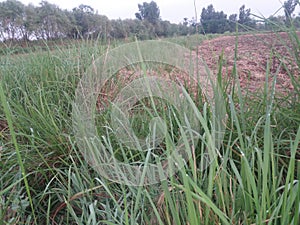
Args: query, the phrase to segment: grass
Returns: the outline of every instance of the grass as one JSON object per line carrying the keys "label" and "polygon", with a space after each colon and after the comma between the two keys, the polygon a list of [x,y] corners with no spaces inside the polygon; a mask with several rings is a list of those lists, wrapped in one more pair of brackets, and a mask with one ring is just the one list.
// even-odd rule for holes
{"label": "grass", "polygon": [[[102,45],[90,41],[84,42],[71,48],[59,47],[55,50],[40,52],[30,52],[25,55],[12,55],[8,53],[0,58],[0,94],[1,98],[0,119],[6,128],[0,130],[0,224],[173,224],[207,224],[299,224],[300,204],[300,163],[299,158],[300,138],[299,115],[300,108],[299,97],[299,79],[288,72],[296,91],[288,96],[280,96],[275,89],[276,78],[271,89],[267,88],[260,94],[248,93],[244,96],[238,83],[232,88],[229,81],[219,79],[223,95],[226,102],[227,119],[224,140],[219,150],[219,156],[203,171],[203,153],[214,147],[210,124],[212,119],[207,105],[194,101],[185,93],[197,119],[201,123],[203,130],[197,134],[201,140],[196,146],[189,145],[188,136],[182,122],[167,104],[161,107],[168,107],[169,113],[162,114],[166,119],[169,132],[158,150],[169,155],[176,144],[177,136],[183,136],[185,147],[191,154],[191,159],[187,162],[177,159],[182,168],[172,176],[158,184],[146,186],[131,186],[113,182],[98,174],[84,159],[78,148],[72,127],[72,103],[75,98],[75,90],[80,77],[97,56],[106,52],[108,46]],[[101,143],[125,162],[131,160],[148,162],[147,153],[125,148],[118,140],[114,130],[109,127],[111,109],[109,108],[98,117],[98,133],[102,136]],[[141,107],[145,116],[132,116],[132,121],[139,136],[145,137],[149,126],[137,127],[138,123],[149,121],[155,114],[155,110],[148,110],[151,100],[136,107]],[[290,30],[290,37],[294,45],[295,57],[300,47],[300,42],[294,30]],[[191,48],[195,43],[189,44],[189,38],[179,38],[174,41]],[[266,82],[271,75],[276,77],[266,67]],[[232,80],[238,75],[235,69],[229,76]],[[300,61],[296,58],[299,66]]]}

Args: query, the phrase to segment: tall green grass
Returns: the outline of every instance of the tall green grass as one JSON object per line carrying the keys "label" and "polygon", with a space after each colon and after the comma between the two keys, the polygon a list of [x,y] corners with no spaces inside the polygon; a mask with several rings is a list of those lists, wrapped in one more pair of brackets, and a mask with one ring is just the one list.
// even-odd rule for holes
{"label": "tall green grass", "polygon": [[[206,128],[199,135],[202,141],[190,150],[192,158],[189,162],[177,161],[185,166],[176,174],[156,185],[136,187],[115,183],[99,176],[83,158],[77,146],[72,129],[71,113],[75,90],[80,77],[97,56],[104,54],[108,47],[91,42],[84,42],[73,48],[29,53],[25,55],[8,55],[0,57],[1,100],[0,119],[8,122],[8,128],[0,132],[0,224],[161,224],[188,224],[192,225],[205,224],[299,224],[300,204],[300,164],[299,160],[300,136],[299,117],[300,113],[299,90],[299,78],[287,71],[292,80],[295,91],[287,96],[282,96],[275,90],[276,74],[271,74],[269,67],[266,68],[266,85],[270,76],[274,76],[272,88],[266,88],[262,94],[248,93],[244,95],[237,81],[237,68],[227,75],[238,84],[231,87],[231,80],[219,79],[226,105],[228,117],[224,139],[217,158],[203,171],[201,165],[203,154],[211,145],[209,141],[210,131]],[[99,132],[106,133],[104,145],[116,154],[121,151],[128,153],[128,149],[123,149],[108,125],[110,112],[108,108],[99,120]],[[190,97],[190,103],[199,121],[203,120],[209,125],[212,118],[203,104],[193,102]],[[300,48],[298,35],[291,29],[290,38],[295,47],[292,52],[300,66],[296,53]],[[178,120],[165,114],[170,128],[180,128],[181,124]],[[164,147],[164,152],[172,151],[176,139],[169,138]],[[138,123],[142,120],[149,121],[149,113],[145,118],[133,117],[132,123]],[[143,129],[135,129],[143,136],[147,127]]]}

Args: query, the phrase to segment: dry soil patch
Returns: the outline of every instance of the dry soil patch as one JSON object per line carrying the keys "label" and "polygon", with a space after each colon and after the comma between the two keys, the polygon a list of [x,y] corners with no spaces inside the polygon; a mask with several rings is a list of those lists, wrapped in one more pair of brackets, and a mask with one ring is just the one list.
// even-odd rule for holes
{"label": "dry soil patch", "polygon": [[267,67],[269,66],[270,76],[269,85],[271,83],[276,73],[277,76],[276,90],[282,93],[287,93],[293,90],[292,83],[288,71],[298,78],[299,76],[299,69],[295,59],[297,53],[295,54],[296,49],[293,43],[290,39],[287,33],[280,33],[276,34],[272,33],[266,33],[264,34],[253,34],[241,35],[237,37],[233,36],[225,36],[205,41],[198,47],[198,53],[205,61],[210,69],[216,74],[218,70],[218,64],[223,52],[223,76],[231,76],[235,61],[235,52],[236,38],[238,44],[237,51],[237,58],[236,62],[237,68],[237,72],[242,88],[246,88],[251,91],[261,91],[265,83]]}

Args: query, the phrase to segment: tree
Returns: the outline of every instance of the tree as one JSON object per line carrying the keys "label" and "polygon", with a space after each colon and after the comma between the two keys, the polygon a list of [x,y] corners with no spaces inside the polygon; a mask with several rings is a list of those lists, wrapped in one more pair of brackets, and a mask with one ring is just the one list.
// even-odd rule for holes
{"label": "tree", "polygon": [[70,26],[70,22],[69,19],[63,10],[60,9],[57,5],[53,4],[50,3],[46,1],[41,1],[40,6],[37,10],[38,20],[39,29],[37,33],[39,33],[39,37],[43,38],[44,39],[55,39],[68,36],[67,35],[67,33]]}
{"label": "tree", "polygon": [[200,22],[201,22],[201,25],[205,33],[223,33],[228,30],[229,30],[229,26],[227,18],[227,16],[223,11],[219,12],[216,12],[212,4],[205,9],[204,7],[202,10]]}
{"label": "tree", "polygon": [[155,27],[155,34],[160,37],[166,37],[170,35],[171,35],[171,23],[168,21],[160,21]]}
{"label": "tree", "polygon": [[157,2],[152,1],[149,3],[145,2],[141,5],[142,4],[138,4],[139,12],[135,14],[136,18],[140,20],[145,20],[152,24],[155,24],[160,21],[160,11],[156,3]]}
{"label": "tree", "polygon": [[84,37],[90,34],[92,34],[95,30],[96,21],[95,20],[95,13],[94,9],[90,6],[82,4],[79,7],[73,8],[73,13],[75,20],[76,25],[75,26],[73,29],[73,37],[77,39],[77,38]]}
{"label": "tree", "polygon": [[126,25],[126,21],[120,20],[122,19],[119,19],[115,20],[111,20],[111,25],[110,36],[117,39],[123,39],[128,37],[127,29]]}
{"label": "tree", "polygon": [[240,26],[240,29],[245,30],[247,30],[246,26],[247,27],[255,27],[255,21],[251,19],[251,9],[245,9],[245,5],[242,5],[239,10],[239,17],[238,22]]}
{"label": "tree", "polygon": [[181,23],[185,26],[188,26],[189,22],[187,17],[183,18],[183,23]]}
{"label": "tree", "polygon": [[295,28],[299,29],[300,27],[300,17],[298,14],[298,16],[294,18],[293,23],[295,27]]}
{"label": "tree", "polygon": [[232,14],[229,16],[229,20],[233,22],[237,22],[237,14]]}
{"label": "tree", "polygon": [[283,6],[285,14],[285,23],[288,27],[291,26],[292,17],[292,13],[293,13],[297,5],[298,3],[299,5],[299,0],[289,0],[285,2],[284,2]]}
{"label": "tree", "polygon": [[0,19],[1,39],[5,40],[6,39],[16,40],[17,39],[21,39],[23,26],[24,8],[25,7],[20,1],[14,0],[8,0],[0,3]]}
{"label": "tree", "polygon": [[236,24],[238,20],[237,18],[237,14],[232,14],[230,15],[228,21],[229,19],[230,32],[234,32],[236,29]]}
{"label": "tree", "polygon": [[278,31],[276,30],[281,30],[282,28],[285,24],[285,16],[270,16],[265,22],[265,29],[268,30],[273,30]]}
{"label": "tree", "polygon": [[[181,23],[177,25],[177,34],[182,35],[189,35],[197,33],[200,30],[198,29],[200,25],[193,16],[192,20],[191,18],[190,21],[186,16]],[[173,32],[172,34],[174,35],[175,33]]]}
{"label": "tree", "polygon": [[38,29],[38,21],[39,21],[35,6],[32,4],[30,4],[25,7],[25,14],[23,23],[24,27],[23,32],[23,39],[27,41],[28,40],[37,38],[36,33],[36,32]]}
{"label": "tree", "polygon": [[98,37],[100,38],[107,39],[109,36],[109,32],[111,28],[111,25],[109,20],[107,16],[96,14],[94,16],[94,28],[93,33],[94,31],[94,37]]}

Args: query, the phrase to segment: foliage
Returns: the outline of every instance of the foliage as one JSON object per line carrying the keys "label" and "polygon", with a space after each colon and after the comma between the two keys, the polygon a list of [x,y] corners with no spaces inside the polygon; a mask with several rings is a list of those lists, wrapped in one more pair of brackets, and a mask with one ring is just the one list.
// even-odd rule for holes
{"label": "foliage", "polygon": [[[93,58],[106,53],[108,46],[98,42],[87,40],[67,48],[61,47],[54,50],[18,56],[6,55],[0,57],[1,91],[0,126],[0,224],[148,224],[193,224],[299,224],[300,179],[299,158],[300,135],[299,124],[299,81],[294,77],[293,84],[296,91],[287,96],[277,95],[272,88],[268,89],[268,76],[274,76],[274,86],[277,77],[266,67],[266,89],[261,93],[243,95],[236,78],[239,74],[235,71],[227,75],[228,79],[219,80],[226,102],[228,119],[223,143],[217,157],[206,170],[202,170],[201,161],[204,153],[210,144],[206,139],[211,132],[198,133],[203,142],[191,149],[192,157],[178,173],[161,183],[144,187],[133,187],[115,183],[98,175],[88,163],[84,161],[73,136],[70,116],[75,89],[81,76],[89,65],[93,63]],[[113,132],[106,122],[111,112],[109,108],[99,116],[99,132],[108,138],[103,142],[117,153],[120,149],[118,140],[113,138]],[[198,119],[210,124],[212,119],[200,96],[191,103]],[[198,39],[205,40],[206,36],[194,35],[187,37],[174,38],[170,40],[197,49]],[[292,31],[289,36],[295,45],[295,58],[298,54],[299,41]],[[165,152],[171,150],[174,144],[171,139],[164,147]],[[12,126],[5,125],[5,120],[11,120]],[[222,55],[218,66],[222,72]],[[138,123],[142,119],[140,114],[139,119],[131,121]],[[19,161],[16,157],[17,152],[21,157]],[[5,111],[2,106],[9,104]],[[12,140],[12,136],[16,137],[15,144]],[[25,178],[30,185],[25,185]],[[130,20],[125,23],[135,23]],[[148,131],[141,129],[140,133]],[[23,165],[25,172],[20,169]]]}
{"label": "foliage", "polygon": [[[168,21],[160,21],[154,24],[144,19],[109,20],[104,16],[98,15],[92,8],[83,5],[71,11],[62,10],[44,0],[37,8],[32,5],[25,6],[17,0],[8,0],[0,3],[0,33],[2,41],[0,60],[0,225],[28,224],[108,224],[175,225],[188,224],[192,225],[229,224],[300,224],[300,118],[300,79],[295,76],[284,55],[277,54],[266,61],[264,91],[257,93],[250,93],[240,87],[237,67],[239,58],[237,44],[233,71],[224,68],[225,56],[219,55],[217,79],[226,103],[227,118],[223,142],[217,152],[217,157],[203,171],[203,160],[208,149],[215,150],[210,129],[192,132],[197,134],[202,141],[196,145],[185,145],[191,153],[191,160],[179,161],[183,166],[176,174],[158,184],[145,187],[134,187],[113,182],[101,176],[83,159],[82,150],[77,145],[72,127],[72,107],[78,82],[99,55],[107,54],[107,50],[124,43],[114,39],[146,39],[161,36],[185,35],[195,33],[196,21],[186,19],[180,24],[173,24]],[[289,40],[280,40],[299,65],[300,40],[294,25],[299,17],[292,21],[291,27],[285,27],[285,17],[274,16],[265,20],[266,29],[287,31]],[[124,149],[114,135],[115,130],[109,126],[111,111],[110,107],[97,114],[98,129],[103,144],[115,154],[133,154],[129,149]],[[215,119],[209,112],[211,107],[203,100],[201,87],[196,87],[197,96],[186,94],[197,119],[207,126]],[[279,68],[273,71],[270,67],[275,59],[281,60],[280,67],[284,68],[291,80],[293,90],[284,95],[275,92]],[[195,35],[174,37],[166,39],[196,51],[200,42],[216,35]],[[206,29],[215,30],[209,25],[217,20],[225,23],[227,17],[225,13],[215,11],[212,6],[205,9],[203,16]],[[242,7],[242,15],[232,14],[227,21],[227,29],[234,32],[237,21],[244,28],[249,27],[248,10]],[[150,127],[139,127],[139,123],[156,118],[146,113],[131,118],[138,128],[136,132],[142,137]],[[173,110],[169,111],[172,116],[165,115],[172,135],[175,127],[182,127]],[[162,145],[164,153],[172,152],[177,143],[171,138]],[[21,47],[7,41],[13,39],[34,40]],[[136,110],[149,112],[149,108],[144,104],[134,106]],[[155,72],[170,72],[174,68],[160,67]],[[109,84],[121,85],[120,79],[115,79]],[[99,34],[101,38],[88,39]],[[59,46],[56,37],[62,40]],[[185,142],[190,143],[186,135]],[[34,51],[41,48],[45,51]],[[105,38],[111,38],[109,43]]]}
{"label": "foliage", "polygon": [[76,26],[72,28],[72,32],[68,36],[77,39],[84,37],[91,36],[95,35],[97,37],[98,34],[103,34],[107,29],[108,18],[105,16],[100,15],[96,13],[95,12],[93,8],[87,5],[82,4],[78,7],[73,9],[72,12],[75,22]]}
{"label": "foliage", "polygon": [[203,8],[202,10],[201,17],[201,26],[205,33],[223,33],[228,30],[228,25],[227,16],[223,11],[219,12],[216,12],[212,4],[208,6],[207,9]]}
{"label": "foliage", "polygon": [[[195,147],[192,158],[175,176],[154,186],[142,187],[132,187],[114,183],[100,176],[84,161],[73,137],[70,114],[74,97],[74,92],[80,76],[93,61],[93,57],[105,53],[108,46],[96,42],[82,41],[81,44],[40,53],[30,53],[25,56],[12,56],[8,54],[0,57],[1,93],[2,98],[0,110],[0,224],[146,224],[264,224],[299,224],[299,145],[300,141],[299,120],[299,80],[294,78],[293,85],[297,91],[287,96],[276,96],[273,90],[265,89],[263,94],[251,96],[241,96],[238,83],[231,89],[226,89],[233,81],[220,80],[224,96],[228,96],[227,107],[228,119],[224,142],[220,150],[218,158],[205,171],[201,170],[201,156],[210,145],[205,141]],[[114,27],[121,27],[125,30],[114,31],[116,36],[123,38],[132,33],[143,35],[147,30],[145,21],[133,20],[116,20]],[[205,40],[205,36],[194,36],[175,38],[172,40],[196,49],[200,37]],[[294,45],[295,57],[298,57],[299,41],[295,33],[289,32]],[[194,107],[200,120],[206,109],[200,103]],[[103,132],[112,132],[105,122],[99,129]],[[112,138],[106,141],[113,146],[118,146],[118,141]],[[12,121],[12,127],[2,126],[8,118]],[[266,68],[266,81],[270,75],[277,77]],[[165,21],[165,26],[171,30],[173,26]],[[204,119],[209,125],[210,119],[208,114]],[[198,134],[204,139],[209,133]],[[3,110],[4,104],[9,104],[8,110]],[[20,160],[16,160],[16,152],[21,156]],[[234,72],[227,77],[239,76]],[[16,144],[12,140],[12,136],[16,136]],[[222,59],[219,66],[222,71]],[[103,114],[102,122],[107,118]],[[27,178],[30,185],[24,183]],[[194,46],[189,46],[193,40]],[[25,172],[20,169],[24,166]]]}
{"label": "foliage", "polygon": [[270,17],[266,19],[265,24],[265,29],[268,30],[276,31],[281,29],[285,24],[285,20],[284,16],[280,16],[274,17],[276,16],[270,16]]}
{"label": "foliage", "polygon": [[223,11],[217,12],[214,8],[212,4],[207,7],[202,9],[201,18],[201,25],[204,33],[224,33],[227,31],[231,32],[235,31],[236,27],[236,23],[238,23],[241,31],[246,31],[251,27],[255,27],[256,24],[254,20],[250,17],[250,9],[245,10],[245,5],[241,6],[239,12],[239,16],[237,20],[237,14],[231,14],[227,20],[227,16]]}
{"label": "foliage", "polygon": [[236,31],[236,25],[238,21],[237,16],[237,14],[231,14],[229,17],[229,21],[230,27],[229,31],[232,32]]}
{"label": "foliage", "polygon": [[239,17],[238,22],[240,26],[241,29],[244,30],[248,30],[250,26],[251,27],[254,28],[255,26],[255,21],[250,17],[251,13],[251,9],[245,9],[245,5],[242,5],[239,10]]}
{"label": "foliage", "polygon": [[283,6],[285,14],[285,22],[287,26],[291,26],[292,15],[295,10],[295,9],[297,5],[298,3],[299,5],[299,0],[288,0],[284,2]]}
{"label": "foliage", "polygon": [[15,0],[8,0],[4,2],[0,2],[0,20],[1,38],[16,39],[14,38],[18,37],[23,29],[23,27],[24,5],[19,1]]}
{"label": "foliage", "polygon": [[149,3],[145,2],[141,5],[142,4],[138,4],[139,12],[135,14],[137,19],[142,20],[146,20],[150,23],[152,24],[156,24],[160,19],[160,11],[156,3],[157,2],[152,1]]}
{"label": "foliage", "polygon": [[191,25],[174,24],[160,19],[160,11],[155,1],[148,3],[138,4],[139,11],[136,15],[138,19],[110,20],[105,16],[101,15],[90,6],[82,4],[70,10],[62,10],[56,5],[43,0],[37,7],[31,4],[25,5],[16,0],[7,0],[0,3],[0,41],[15,41],[20,40],[24,41],[61,39],[100,38],[104,40],[111,38],[123,38],[127,39],[135,36],[140,39],[149,39],[159,37],[164,37],[178,35],[194,34],[196,31],[192,23]]}
{"label": "foliage", "polygon": [[[241,6],[238,13],[227,16],[223,11],[216,11],[212,4],[202,9],[199,22],[193,17],[190,18],[186,17],[178,25],[161,19],[159,7],[155,1],[147,2],[138,5],[139,12],[135,13],[136,19],[113,20],[109,20],[105,15],[101,15],[90,6],[83,4],[70,10],[62,10],[56,5],[43,0],[37,7],[31,4],[25,5],[19,1],[15,0],[7,0],[0,3],[0,41],[5,42],[17,41],[20,40],[24,42],[35,40],[56,40],[61,39],[100,38],[104,40],[113,38],[131,40],[137,38],[141,40],[148,39],[153,39],[159,37],[169,37],[185,35],[192,35],[200,32],[208,34],[213,33],[236,32],[236,24],[239,24],[239,31],[242,32],[257,28],[269,30],[272,29],[272,23],[281,24],[281,16],[273,16],[268,20],[261,21],[257,24],[251,16],[251,10],[245,8],[245,5]],[[284,6],[286,14],[285,22],[288,26],[293,25],[300,28],[299,17],[292,18],[292,13],[299,2],[295,0],[290,0],[285,2]],[[1,52],[7,51],[3,48]]]}
{"label": "foliage", "polygon": [[69,25],[70,23],[69,19],[65,14],[59,7],[54,4],[51,4],[46,1],[42,1],[37,9],[36,20],[36,24],[38,27],[35,34],[45,40],[56,39],[63,37],[64,37],[64,34],[68,32]]}

